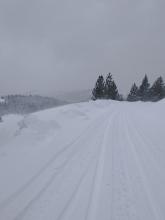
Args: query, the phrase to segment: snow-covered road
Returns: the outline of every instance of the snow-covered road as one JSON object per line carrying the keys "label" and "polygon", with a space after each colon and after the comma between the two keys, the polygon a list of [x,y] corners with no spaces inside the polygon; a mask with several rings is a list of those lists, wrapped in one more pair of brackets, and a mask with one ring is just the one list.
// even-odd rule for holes
{"label": "snow-covered road", "polygon": [[164,118],[165,106],[165,100],[158,103],[143,103],[139,102],[135,103],[104,101],[99,101],[95,102],[74,104],[40,112],[23,117],[17,116],[6,116],[3,123],[0,123],[0,220],[119,220],[164,220],[165,218],[165,144],[165,122]]}

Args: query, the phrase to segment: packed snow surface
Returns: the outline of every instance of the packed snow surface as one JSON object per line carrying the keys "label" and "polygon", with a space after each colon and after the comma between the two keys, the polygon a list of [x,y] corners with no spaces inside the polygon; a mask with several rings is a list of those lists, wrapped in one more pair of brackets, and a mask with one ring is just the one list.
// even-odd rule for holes
{"label": "packed snow surface", "polygon": [[0,125],[0,220],[165,220],[165,121],[164,117],[165,109],[165,101],[154,103],[145,103],[137,102],[135,103],[104,101],[74,104],[23,116],[11,115],[3,117],[3,121]]}

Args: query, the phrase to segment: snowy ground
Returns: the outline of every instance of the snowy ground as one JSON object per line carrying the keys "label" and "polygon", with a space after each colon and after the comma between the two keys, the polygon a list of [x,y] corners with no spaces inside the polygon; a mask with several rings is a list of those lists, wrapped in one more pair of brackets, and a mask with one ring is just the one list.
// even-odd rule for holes
{"label": "snowy ground", "polygon": [[69,105],[28,115],[24,117],[11,115],[3,118],[3,123],[0,123],[0,220],[165,220],[165,184],[165,122],[164,118],[165,108],[165,100],[158,103],[135,103],[104,101],[93,102]]}

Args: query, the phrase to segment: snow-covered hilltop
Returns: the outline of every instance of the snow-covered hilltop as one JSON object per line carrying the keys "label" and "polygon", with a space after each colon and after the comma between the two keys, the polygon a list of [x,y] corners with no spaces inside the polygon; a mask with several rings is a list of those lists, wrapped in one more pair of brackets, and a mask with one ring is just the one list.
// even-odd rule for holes
{"label": "snow-covered hilltop", "polygon": [[138,102],[134,103],[111,101],[92,101],[84,103],[74,104],[38,112],[24,116],[12,115],[4,116],[3,121],[0,125],[0,219],[5,220],[91,220],[165,220],[165,192],[164,188],[165,182],[165,174],[164,170],[165,164],[164,130],[165,126],[164,114],[165,110],[165,100],[155,103],[146,103]]}

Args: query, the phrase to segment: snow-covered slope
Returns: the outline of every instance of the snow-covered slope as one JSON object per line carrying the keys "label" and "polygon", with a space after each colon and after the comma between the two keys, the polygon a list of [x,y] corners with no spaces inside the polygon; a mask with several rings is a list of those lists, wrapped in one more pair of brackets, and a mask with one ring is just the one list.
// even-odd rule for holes
{"label": "snow-covered slope", "polygon": [[164,170],[165,166],[165,122],[164,118],[165,106],[165,100],[157,103],[143,103],[139,102],[135,103],[102,101],[74,104],[43,111],[28,115],[24,117],[11,115],[3,118],[3,121],[0,125],[0,220],[7,220],[116,220],[165,220],[165,174]]}

